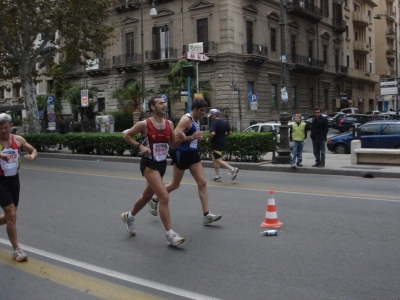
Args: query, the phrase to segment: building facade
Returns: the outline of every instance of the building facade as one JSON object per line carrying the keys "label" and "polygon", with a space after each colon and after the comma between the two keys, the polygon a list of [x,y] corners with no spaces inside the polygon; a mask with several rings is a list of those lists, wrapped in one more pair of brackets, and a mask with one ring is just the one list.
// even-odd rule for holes
{"label": "building facade", "polygon": [[[78,67],[66,75],[71,83],[95,88],[97,95],[94,99],[98,111],[120,110],[118,103],[112,96],[114,89],[125,86],[129,81],[142,81],[142,56],[144,56],[144,68],[145,88],[159,89],[168,85],[167,79],[163,77],[169,70],[169,63],[177,62],[186,52],[189,44],[203,42],[204,52],[210,59],[199,63],[198,81],[212,85],[210,107],[220,109],[224,118],[228,119],[235,130],[242,130],[255,121],[278,120],[281,109],[282,71],[281,57],[284,52],[286,70],[285,77],[288,105],[287,110],[290,114],[301,113],[305,115],[312,114],[317,107],[326,112],[334,112],[347,107],[359,107],[362,112],[373,110],[375,103],[375,90],[379,82],[379,76],[375,74],[375,40],[372,17],[377,4],[375,0],[262,0],[258,1],[238,0],[201,1],[195,0],[155,0],[157,16],[150,16],[151,0],[115,0],[110,8],[110,22],[116,25],[112,46],[96,57],[90,67]],[[169,105],[169,117],[177,121],[186,110],[184,102],[170,100]],[[253,111],[250,105],[250,95],[258,95],[258,109]],[[63,103],[63,115],[72,113],[68,103]],[[51,81],[47,81],[40,92],[48,92]],[[285,48],[281,47],[281,31],[285,32]],[[142,48],[142,28],[143,32],[143,53]]]}

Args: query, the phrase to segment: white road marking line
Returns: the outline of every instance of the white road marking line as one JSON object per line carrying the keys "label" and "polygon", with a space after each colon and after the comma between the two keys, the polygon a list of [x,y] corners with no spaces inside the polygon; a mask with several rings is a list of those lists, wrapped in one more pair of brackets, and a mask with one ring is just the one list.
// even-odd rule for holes
{"label": "white road marking line", "polygon": [[[20,244],[21,248],[22,248],[28,252],[34,253],[41,256],[70,265],[87,270],[118,279],[122,280],[142,286],[179,296],[185,297],[189,299],[200,300],[219,300],[219,299],[185,290],[173,287],[152,281],[133,276],[115,271],[100,267],[90,264],[48,252],[46,251]],[[6,239],[0,238],[0,243],[6,245],[11,246],[10,242]]]}

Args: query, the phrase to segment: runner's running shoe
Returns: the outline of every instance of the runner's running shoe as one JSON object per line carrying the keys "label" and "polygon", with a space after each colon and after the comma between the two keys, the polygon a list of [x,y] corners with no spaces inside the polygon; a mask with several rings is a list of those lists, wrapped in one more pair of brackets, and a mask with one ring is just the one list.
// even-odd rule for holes
{"label": "runner's running shoe", "polygon": [[220,220],[222,216],[219,214],[214,214],[210,212],[209,211],[208,215],[203,217],[203,225],[207,225],[211,223]]}
{"label": "runner's running shoe", "polygon": [[167,235],[166,236],[167,240],[167,244],[170,246],[176,246],[184,242],[185,240],[185,238],[180,236],[178,233],[174,232],[170,237]]}
{"label": "runner's running shoe", "polygon": [[17,248],[13,253],[13,257],[12,258],[18,262],[20,262],[28,260],[28,257],[21,248]]}
{"label": "runner's running shoe", "polygon": [[128,212],[125,212],[121,214],[121,218],[124,223],[126,224],[126,228],[128,232],[129,233],[134,236],[136,234],[134,226],[134,220],[129,219],[128,216]]}
{"label": "runner's running shoe", "polygon": [[148,203],[150,213],[154,216],[158,216],[158,202],[155,201],[155,196],[153,196],[151,200]]}
{"label": "runner's running shoe", "polygon": [[239,172],[239,168],[233,168],[235,169],[231,172],[232,180],[235,180],[236,177],[238,172]]}
{"label": "runner's running shoe", "polygon": [[215,175],[214,177],[210,179],[211,181],[220,182],[221,182],[221,177],[219,175]]}

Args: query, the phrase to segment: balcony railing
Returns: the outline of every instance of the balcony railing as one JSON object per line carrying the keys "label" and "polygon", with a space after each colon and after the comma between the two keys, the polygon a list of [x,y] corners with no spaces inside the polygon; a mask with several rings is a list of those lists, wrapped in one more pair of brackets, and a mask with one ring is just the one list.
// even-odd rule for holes
{"label": "balcony railing", "polygon": [[297,64],[300,65],[312,67],[322,69],[324,69],[324,62],[321,60],[313,58],[306,56],[295,54],[293,56],[293,53],[290,57],[291,63]]}
{"label": "balcony railing", "polygon": [[387,38],[391,38],[394,39],[395,37],[395,29],[391,28],[390,28],[386,30],[386,36]]}
{"label": "balcony railing", "polygon": [[338,33],[342,33],[346,31],[347,27],[346,25],[346,21],[345,20],[341,20],[333,19],[333,31]]}
{"label": "balcony railing", "polygon": [[354,78],[362,80],[364,80],[372,82],[379,82],[380,80],[379,75],[371,73],[361,70],[350,68],[348,70],[348,76]]}
{"label": "balcony railing", "polygon": [[146,51],[145,54],[145,60],[147,61],[164,60],[173,59],[177,59],[177,49],[176,49],[169,47],[168,48],[162,49],[158,51]]}
{"label": "balcony railing", "polygon": [[318,7],[303,0],[287,0],[286,3],[287,13],[289,13],[307,20],[311,22],[316,23],[322,20],[322,16],[321,9]]}
{"label": "balcony railing", "polygon": [[348,72],[348,67],[346,66],[340,65],[336,65],[335,68],[335,73],[343,74],[347,74]]}
{"label": "balcony railing", "polygon": [[258,44],[248,43],[244,45],[243,46],[243,54],[256,55],[267,57],[268,55],[268,50],[267,46],[260,45]]}
{"label": "balcony railing", "polygon": [[387,49],[386,52],[386,56],[388,56],[392,58],[395,58],[395,51],[392,49]]}
{"label": "balcony railing", "polygon": [[113,68],[114,67],[118,67],[132,65],[136,65],[141,64],[141,54],[133,53],[129,54],[127,54],[115,56],[113,56],[112,61]]}

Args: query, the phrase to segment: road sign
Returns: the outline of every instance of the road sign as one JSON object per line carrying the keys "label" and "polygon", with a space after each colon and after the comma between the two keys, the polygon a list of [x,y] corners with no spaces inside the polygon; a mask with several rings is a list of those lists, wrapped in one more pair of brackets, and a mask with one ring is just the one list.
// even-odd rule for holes
{"label": "road sign", "polygon": [[168,99],[168,94],[160,94],[161,98],[165,101],[169,100]]}
{"label": "road sign", "polygon": [[250,105],[251,110],[257,110],[258,108],[258,102],[251,102]]}
{"label": "road sign", "polygon": [[202,61],[206,61],[210,58],[203,54],[193,53],[187,52],[186,54],[186,58],[192,60]]}
{"label": "road sign", "polygon": [[391,86],[397,86],[397,81],[387,81],[385,82],[381,82],[380,85],[381,87],[386,86],[386,87]]}
{"label": "road sign", "polygon": [[88,90],[81,90],[81,107],[88,107]]}
{"label": "road sign", "polygon": [[51,122],[55,122],[56,118],[56,115],[53,113],[48,113],[47,116],[48,121]]}
{"label": "road sign", "polygon": [[56,130],[56,122],[48,122],[48,130]]}
{"label": "road sign", "polygon": [[47,95],[46,98],[46,104],[49,105],[54,105],[55,98],[54,95]]}
{"label": "road sign", "polygon": [[250,100],[250,102],[258,102],[258,94],[252,94]]}
{"label": "road sign", "polygon": [[398,87],[394,86],[396,87],[389,87],[381,88],[381,95],[396,95],[398,92]]}
{"label": "road sign", "polygon": [[189,51],[191,53],[202,53],[204,52],[203,47],[203,42],[199,42],[201,43],[197,43],[189,44],[188,52]]}
{"label": "road sign", "polygon": [[288,102],[288,94],[286,88],[287,87],[283,87],[281,90],[282,103],[283,102]]}

